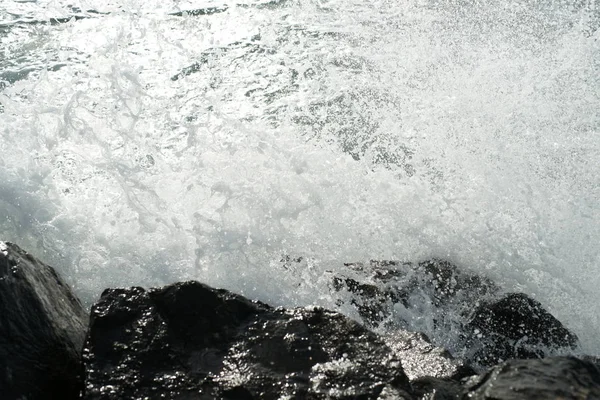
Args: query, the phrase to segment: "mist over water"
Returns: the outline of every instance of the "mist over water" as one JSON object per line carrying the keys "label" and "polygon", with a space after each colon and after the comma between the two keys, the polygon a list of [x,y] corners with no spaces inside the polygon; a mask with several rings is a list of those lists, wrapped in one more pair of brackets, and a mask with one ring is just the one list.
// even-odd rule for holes
{"label": "mist over water", "polygon": [[[521,290],[537,299],[581,338],[583,352],[600,354],[600,71],[600,4],[596,1],[308,1],[250,1],[243,3],[137,1],[41,1],[0,3],[0,240],[14,241],[57,268],[89,306],[109,286],[154,286],[192,278],[277,305],[320,305],[336,307],[327,290],[328,271],[336,271],[345,262],[384,259],[416,261],[439,256],[494,279],[507,291]],[[309,260],[301,270],[284,269],[281,260],[287,255]]]}

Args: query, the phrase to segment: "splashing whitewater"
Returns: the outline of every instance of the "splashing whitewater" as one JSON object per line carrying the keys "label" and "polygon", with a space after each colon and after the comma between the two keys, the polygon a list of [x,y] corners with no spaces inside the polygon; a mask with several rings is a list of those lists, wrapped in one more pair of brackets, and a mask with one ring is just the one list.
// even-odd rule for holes
{"label": "splashing whitewater", "polygon": [[[106,286],[157,285],[193,278],[278,305],[318,304],[334,308],[323,271],[337,269],[343,262],[376,259],[419,260],[436,255],[496,279],[507,290],[521,290],[537,298],[581,337],[584,352],[599,353],[600,285],[600,41],[598,2],[425,0],[360,2],[330,0],[249,1],[245,3],[130,1],[114,3],[92,0],[83,2],[49,1],[25,2],[5,1],[0,4],[0,228],[3,240],[14,241],[59,268],[89,305]],[[303,271],[294,274],[280,266],[285,255],[311,260]]]}

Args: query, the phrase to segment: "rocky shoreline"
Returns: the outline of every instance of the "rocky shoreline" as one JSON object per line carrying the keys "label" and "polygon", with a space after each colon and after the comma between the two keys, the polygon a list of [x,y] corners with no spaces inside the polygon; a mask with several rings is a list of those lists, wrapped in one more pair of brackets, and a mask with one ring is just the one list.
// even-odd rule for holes
{"label": "rocky shoreline", "polygon": [[[522,293],[504,293],[488,279],[463,272],[449,262],[434,259],[419,263],[378,262],[346,265],[347,270],[331,273],[331,293],[339,296],[339,302],[355,308],[363,320],[363,325],[337,312],[315,307],[285,309],[272,306],[191,280],[148,290],[139,287],[106,289],[89,314],[54,269],[26,253],[15,244],[0,241],[0,393],[2,399],[379,399],[600,399],[600,369],[594,357],[573,357],[579,340],[535,300]],[[417,299],[431,305],[432,334],[448,328],[459,332],[457,342],[447,349],[435,345],[425,333],[409,331],[403,318],[389,318],[395,310],[412,310]],[[285,259],[286,267],[292,269],[303,259]]]}

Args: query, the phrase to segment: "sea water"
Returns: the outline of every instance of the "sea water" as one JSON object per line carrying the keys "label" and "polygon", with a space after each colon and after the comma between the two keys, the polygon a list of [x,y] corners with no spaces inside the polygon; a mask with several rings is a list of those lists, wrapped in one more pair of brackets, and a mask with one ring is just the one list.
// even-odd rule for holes
{"label": "sea water", "polygon": [[[149,287],[192,278],[277,305],[298,306],[313,304],[336,308],[328,288],[329,277],[346,262],[386,259],[418,261],[433,257],[448,259],[466,269],[490,277],[508,291],[523,291],[539,301],[581,338],[583,353],[600,354],[600,15],[598,0],[449,0],[365,1],[349,0],[195,1],[5,0],[0,3],[0,240],[14,241],[58,269],[89,307],[105,287],[140,285]],[[284,268],[286,256],[305,260],[298,268]]]}

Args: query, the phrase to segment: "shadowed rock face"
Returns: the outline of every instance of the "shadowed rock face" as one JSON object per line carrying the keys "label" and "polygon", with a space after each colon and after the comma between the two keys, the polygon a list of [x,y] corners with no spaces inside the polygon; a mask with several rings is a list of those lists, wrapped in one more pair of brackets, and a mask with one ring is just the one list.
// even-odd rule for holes
{"label": "shadowed rock face", "polygon": [[383,393],[396,393],[408,398],[411,389],[398,357],[379,337],[359,324],[339,314],[318,308],[285,310],[250,301],[226,291],[213,289],[197,282],[186,282],[148,291],[139,288],[106,290],[92,310],[90,328],[84,351],[86,371],[85,399],[160,398],[179,398],[272,399],[285,398],[376,399]]}
{"label": "shadowed rock face", "polygon": [[0,396],[3,400],[18,399],[77,399],[81,390],[82,368],[80,358],[88,321],[87,314],[71,291],[52,268],[38,261],[14,244],[10,243],[0,242]]}
{"label": "shadowed rock face", "polygon": [[471,349],[472,359],[479,364],[489,366],[494,365],[500,360],[506,360],[516,358],[543,358],[547,350],[575,348],[578,342],[577,337],[569,331],[538,302],[521,293],[510,293],[496,300],[482,304],[473,313],[467,326],[468,332],[468,339],[467,344]]}
{"label": "shadowed rock face", "polygon": [[467,383],[463,398],[475,400],[520,400],[543,399],[580,400],[600,399],[600,370],[592,363],[571,357],[555,357],[537,360],[512,360],[499,365],[491,369],[486,373],[470,379]]}

